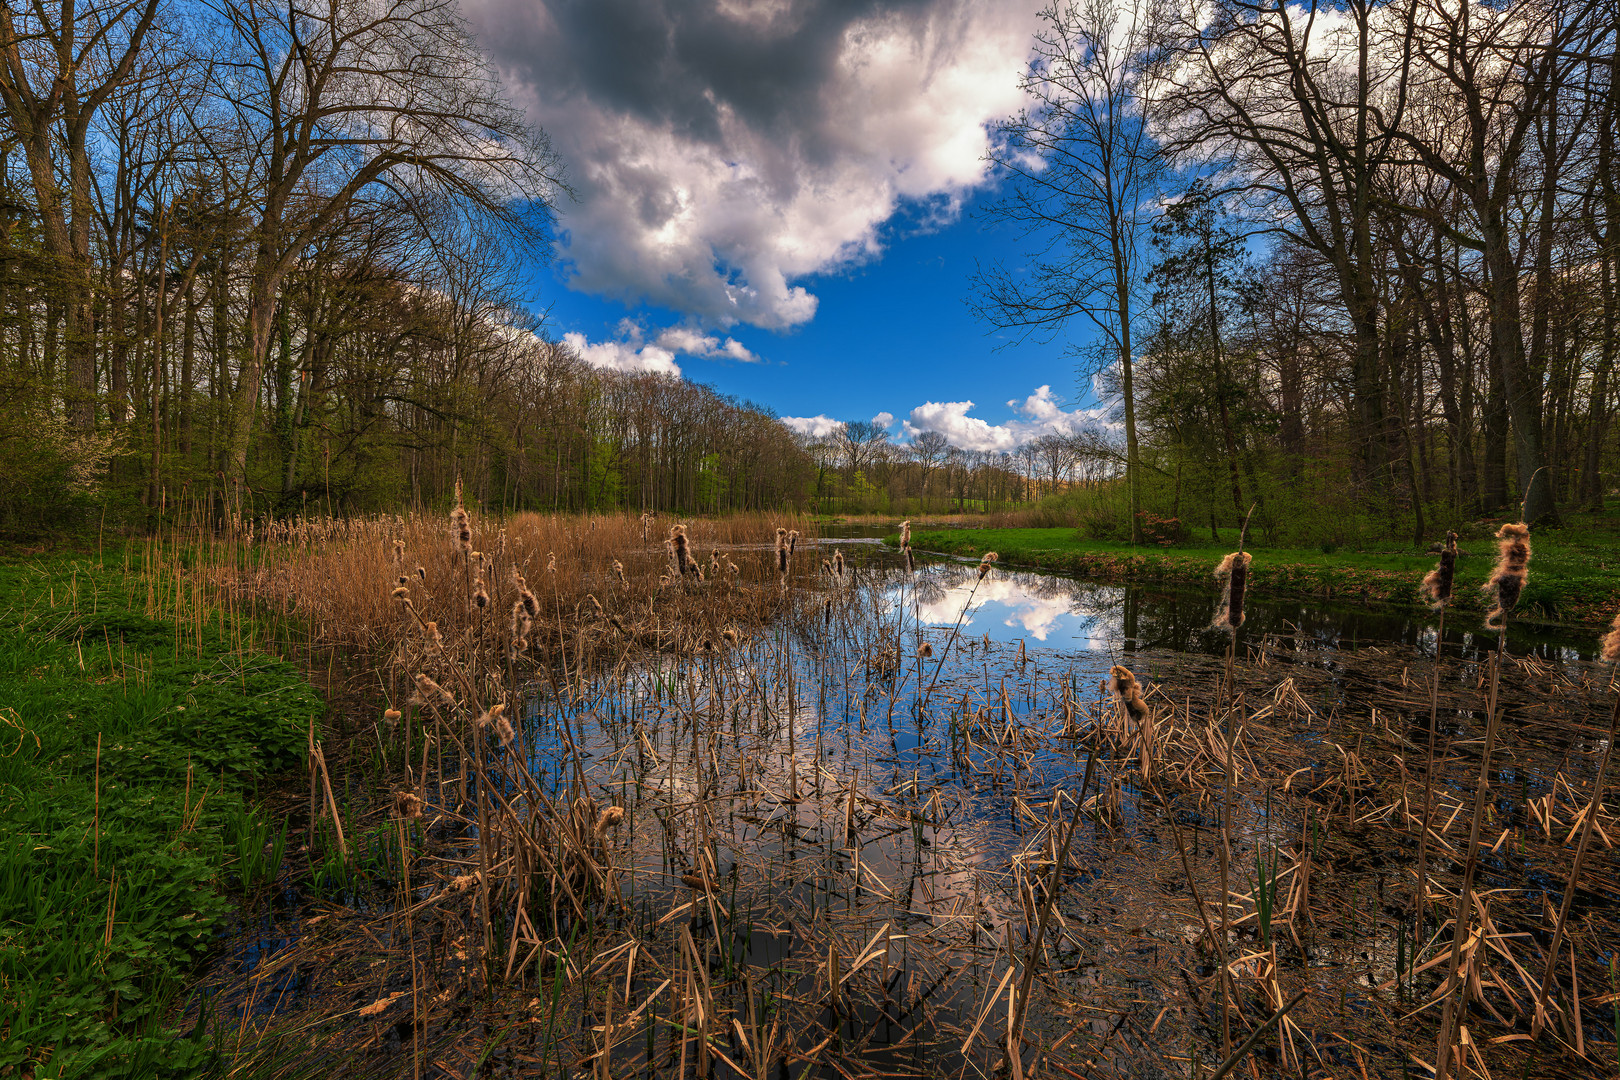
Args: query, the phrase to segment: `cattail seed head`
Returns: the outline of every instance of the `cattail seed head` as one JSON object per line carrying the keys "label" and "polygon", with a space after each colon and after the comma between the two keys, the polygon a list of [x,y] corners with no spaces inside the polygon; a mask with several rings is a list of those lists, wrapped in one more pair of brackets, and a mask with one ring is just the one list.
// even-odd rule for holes
{"label": "cattail seed head", "polygon": [[421,566],[416,566],[416,572],[417,578],[422,581],[425,581],[425,568]]}
{"label": "cattail seed head", "polygon": [[1457,557],[1457,534],[1453,531],[1448,531],[1437,565],[1423,579],[1420,586],[1420,593],[1430,600],[1433,609],[1441,609],[1451,597]]}
{"label": "cattail seed head", "polygon": [[421,798],[414,793],[407,791],[397,792],[394,801],[394,811],[397,818],[404,820],[418,819],[422,817],[424,804]]}
{"label": "cattail seed head", "polygon": [[474,592],[472,598],[473,603],[475,607],[481,610],[485,609],[489,604],[490,598],[487,592],[484,580],[481,576],[480,578],[476,579]]}
{"label": "cattail seed head", "polygon": [[595,826],[594,830],[597,836],[601,836],[605,832],[620,825],[625,817],[625,809],[620,806],[610,806],[603,811]]}
{"label": "cattail seed head", "polygon": [[619,582],[627,587],[628,583],[623,564],[618,559],[614,559],[612,563],[612,570]]}
{"label": "cattail seed head", "polygon": [[1216,629],[1234,630],[1242,624],[1245,618],[1243,606],[1245,597],[1247,571],[1253,557],[1245,552],[1234,552],[1225,556],[1214,572],[1214,577],[1223,584],[1223,599],[1213,624]]}
{"label": "cattail seed head", "polygon": [[392,598],[397,601],[409,601],[409,589],[401,584],[392,590]]}
{"label": "cattail seed head", "polygon": [[985,552],[978,567],[978,575],[981,580],[990,572],[994,565],[999,559],[999,553],[992,551]]}
{"label": "cattail seed head", "polygon": [[727,627],[722,633],[722,638],[728,647],[736,647],[741,639],[739,633],[734,627]]}
{"label": "cattail seed head", "polygon": [[413,698],[413,703],[420,704],[443,705],[449,707],[453,707],[455,703],[454,697],[426,674],[419,673],[414,678],[416,693]]}
{"label": "cattail seed head", "polygon": [[498,703],[491,706],[478,716],[474,723],[480,730],[487,729],[501,717],[505,709],[505,703]]}
{"label": "cattail seed head", "polygon": [[845,567],[845,558],[841,549],[835,551],[832,562],[835,575],[842,577]]}
{"label": "cattail seed head", "polygon": [[919,645],[917,652],[918,658],[924,660],[932,658],[934,651],[931,643],[925,641]]}
{"label": "cattail seed head", "polygon": [[1532,554],[1529,527],[1523,523],[1508,523],[1501,526],[1496,535],[1499,550],[1498,559],[1491,576],[1481,590],[1494,595],[1495,605],[1487,614],[1485,625],[1488,629],[1501,630],[1505,628],[1505,615],[1517,604],[1527,577],[1528,565]]}
{"label": "cattail seed head", "polygon": [[821,562],[821,568],[823,572],[830,576],[831,576],[833,572],[831,562],[825,558]]}
{"label": "cattail seed head", "polygon": [[787,535],[788,545],[789,554],[796,552],[796,545],[800,535],[799,530],[790,530]]}
{"label": "cattail seed head", "polygon": [[715,644],[712,639],[706,637],[701,640],[698,651],[706,657],[713,657],[717,651]]}
{"label": "cattail seed head", "polygon": [[587,594],[586,598],[589,602],[596,616],[601,618],[604,614],[604,609],[594,594]]}
{"label": "cattail seed head", "polygon": [[678,524],[671,528],[669,542],[678,574],[694,573],[701,579],[701,569],[692,556],[685,526]]}
{"label": "cattail seed head", "polygon": [[1110,670],[1110,678],[1106,687],[1116,695],[1122,706],[1133,719],[1139,722],[1148,716],[1149,708],[1141,693],[1137,679],[1129,669],[1120,665],[1113,665]]}
{"label": "cattail seed head", "polygon": [[392,542],[394,561],[397,563],[402,562],[404,557],[405,549],[405,542],[401,539],[396,539]]}
{"label": "cattail seed head", "polygon": [[908,551],[910,546],[911,524],[909,520],[902,522],[900,526],[900,535],[899,546],[902,551]]}
{"label": "cattail seed head", "polygon": [[442,634],[436,621],[430,620],[423,623],[427,637],[427,652],[429,656],[438,656],[443,653],[444,641]]}
{"label": "cattail seed head", "polygon": [[1620,661],[1620,614],[1617,614],[1611,625],[1610,631],[1601,639],[1600,654],[1602,660],[1612,664]]}
{"label": "cattail seed head", "polygon": [[398,723],[401,718],[402,714],[398,709],[389,708],[384,711],[383,718],[385,723],[391,728]]}
{"label": "cattail seed head", "polygon": [[556,557],[553,552],[548,552],[548,561],[545,572],[555,574],[557,569]]}
{"label": "cattail seed head", "polygon": [[496,736],[503,748],[509,748],[515,740],[515,730],[510,720],[503,715],[497,715],[494,719],[494,727]]}

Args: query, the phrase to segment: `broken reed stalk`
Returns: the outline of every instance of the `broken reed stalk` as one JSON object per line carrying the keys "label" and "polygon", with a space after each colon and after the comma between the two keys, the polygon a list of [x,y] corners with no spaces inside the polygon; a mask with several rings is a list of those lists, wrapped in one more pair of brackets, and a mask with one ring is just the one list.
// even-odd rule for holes
{"label": "broken reed stalk", "polygon": [[[1593,793],[1582,822],[1581,833],[1567,881],[1538,991],[1532,1025],[1533,1034],[1538,1035],[1544,1022],[1557,959],[1576,888],[1600,807],[1615,740],[1620,731],[1620,685],[1610,679],[1614,697],[1607,742],[1594,783]],[[1620,617],[1615,624],[1620,629]]]}
{"label": "broken reed stalk", "polygon": [[964,617],[980,584],[987,576],[999,558],[998,552],[991,551],[984,554],[977,570],[977,577],[959,613],[951,634],[940,653],[933,677],[918,706],[919,711],[925,709],[928,701],[937,683],[952,646],[957,637]]}
{"label": "broken reed stalk", "polygon": [[1422,581],[1420,591],[1430,599],[1433,608],[1438,611],[1434,675],[1431,688],[1431,705],[1424,779],[1424,803],[1419,839],[1417,891],[1415,898],[1415,941],[1422,940],[1427,901],[1427,844],[1429,831],[1432,825],[1434,771],[1437,735],[1438,701],[1442,667],[1445,618],[1453,588],[1457,550],[1457,533],[1448,530],[1437,565]]}
{"label": "broken reed stalk", "polygon": [[1210,1076],[1207,1080],[1220,1080],[1233,1070],[1266,1032],[1276,1025],[1310,992],[1308,988],[1299,991],[1270,1017],[1259,1025],[1245,1040]]}
{"label": "broken reed stalk", "polygon": [[1021,1055],[1021,1033],[1026,1014],[1027,999],[1041,952],[1042,944],[1059,891],[1062,871],[1067,864],[1071,843],[1079,823],[1097,755],[1094,749],[1087,757],[1087,766],[1069,825],[1053,866],[1034,935],[1012,1006],[1013,1012],[1006,1048],[1007,1064],[1016,1071],[1021,1071],[1021,1067],[1012,1063],[1014,1055]]}
{"label": "broken reed stalk", "polygon": [[1506,629],[1505,622],[1498,633],[1498,643],[1491,660],[1491,673],[1488,693],[1485,743],[1477,782],[1463,877],[1454,918],[1453,937],[1445,1003],[1437,1050],[1435,1079],[1445,1080],[1454,1037],[1454,1025],[1460,1022],[1460,1014],[1466,1003],[1466,989],[1459,977],[1461,958],[1473,901],[1473,884],[1478,868],[1480,835],[1489,785],[1489,776],[1497,729],[1496,718],[1500,669],[1505,649]]}

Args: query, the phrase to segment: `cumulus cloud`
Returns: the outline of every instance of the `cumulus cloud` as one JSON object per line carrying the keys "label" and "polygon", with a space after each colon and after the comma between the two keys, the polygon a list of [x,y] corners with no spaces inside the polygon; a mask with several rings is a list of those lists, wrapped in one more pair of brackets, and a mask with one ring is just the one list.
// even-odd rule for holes
{"label": "cumulus cloud", "polygon": [[890,427],[894,422],[895,418],[892,413],[885,411],[881,411],[871,418],[871,422],[879,428],[886,429]]}
{"label": "cumulus cloud", "polygon": [[565,160],[578,201],[564,207],[558,254],[576,289],[669,307],[707,325],[788,328],[812,319],[818,299],[801,283],[807,276],[877,256],[882,248],[881,226],[908,199],[948,219],[985,176],[986,124],[1020,107],[1017,79],[1027,57],[1038,4],[1031,0],[465,0],[464,5],[507,83]]}
{"label": "cumulus cloud", "polygon": [[795,432],[814,438],[825,438],[841,427],[842,421],[823,415],[810,417],[780,417],[781,422]]}
{"label": "cumulus cloud", "polygon": [[740,342],[731,337],[721,338],[690,327],[670,327],[660,333],[656,344],[671,351],[699,357],[728,359],[740,362],[758,362],[760,358]]}
{"label": "cumulus cloud", "polygon": [[965,450],[999,452],[1011,451],[1047,434],[1072,434],[1097,425],[1106,410],[1099,408],[1066,410],[1048,385],[1042,385],[1022,401],[1015,399],[1006,402],[1020,417],[999,425],[993,425],[981,418],[968,415],[975,406],[973,401],[929,402],[912,409],[902,428],[906,438],[913,438],[927,431],[938,431],[954,446]]}
{"label": "cumulus cloud", "polygon": [[642,345],[633,341],[609,341],[591,344],[583,333],[570,332],[563,335],[564,343],[587,363],[598,368],[633,373],[671,374],[678,377],[681,373],[672,352],[655,344]]}

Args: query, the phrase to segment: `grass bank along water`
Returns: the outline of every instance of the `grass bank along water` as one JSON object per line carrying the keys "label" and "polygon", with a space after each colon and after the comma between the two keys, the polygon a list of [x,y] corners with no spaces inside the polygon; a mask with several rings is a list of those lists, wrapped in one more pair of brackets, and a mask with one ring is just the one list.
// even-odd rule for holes
{"label": "grass bank along water", "polygon": [[[772,520],[691,524],[680,556],[666,522],[608,519],[492,524],[473,518],[464,541],[441,520],[335,527],[314,544],[275,538],[276,555],[238,581],[270,604],[321,606],[342,641],[365,641],[380,675],[368,754],[334,776],[344,828],[371,852],[360,887],[289,920],[273,957],[221,965],[208,982],[216,1006],[245,1033],[235,1065],[267,1075],[473,1075],[852,1077],[915,1075],[1207,1076],[1251,1050],[1243,1070],[1266,1077],[1406,1077],[1433,1061],[1440,1036],[1480,1076],[1582,1077],[1617,1063],[1610,966],[1619,933],[1613,807],[1595,798],[1609,733],[1610,674],[1567,649],[1495,651],[1491,636],[1341,649],[1246,618],[1216,649],[1055,652],[982,633],[943,597],[977,605],[1004,571],[943,562],[910,570],[871,546],[838,548],[775,533]],[[1138,693],[1119,698],[1117,660],[1131,667]]]}
{"label": "grass bank along water", "polygon": [[195,966],[231,913],[231,893],[275,874],[281,824],[262,819],[244,798],[260,777],[298,763],[311,722],[324,708],[296,667],[258,652],[235,614],[215,605],[199,580],[153,564],[145,546],[115,556],[0,563],[0,1076],[155,1078],[191,1075],[209,1064],[213,1045],[203,1032],[185,1038],[172,1027]]}
{"label": "grass bank along water", "polygon": [[[1160,548],[1080,537],[1073,528],[961,529],[913,530],[913,548],[969,558],[994,549],[1008,565],[1047,569],[1105,581],[1149,581],[1207,587],[1212,566],[1234,541],[1203,542]],[[1434,554],[1261,548],[1248,546],[1257,555],[1251,571],[1250,587],[1265,595],[1383,604],[1414,611],[1426,606],[1418,593],[1418,581],[1435,560]],[[1521,600],[1519,618],[1595,628],[1606,624],[1620,604],[1620,533],[1613,521],[1544,533],[1539,539],[1538,556]],[[1481,587],[1490,571],[1492,544],[1487,535],[1463,540],[1465,553],[1458,563],[1456,608],[1470,614],[1486,610]]]}

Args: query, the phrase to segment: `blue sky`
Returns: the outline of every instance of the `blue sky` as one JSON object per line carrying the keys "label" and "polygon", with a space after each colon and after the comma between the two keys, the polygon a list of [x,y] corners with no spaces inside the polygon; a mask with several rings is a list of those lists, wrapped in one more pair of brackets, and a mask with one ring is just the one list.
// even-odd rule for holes
{"label": "blue sky", "polygon": [[986,332],[965,305],[975,261],[1018,263],[1023,245],[1005,232],[986,228],[972,210],[992,193],[985,165],[994,123],[1017,110],[1041,0],[462,0],[511,96],[551,140],[575,197],[561,202],[556,258],[535,284],[552,332],[592,365],[619,370],[674,372],[773,409],[798,429],[816,433],[834,421],[889,415],[896,439],[935,429],[966,450],[1008,450],[1047,431],[1072,430],[1089,422],[1090,395],[1081,390],[1063,342],[1011,344]]}
{"label": "blue sky", "polygon": [[[973,415],[997,425],[1019,416],[1006,402],[1024,399],[1043,384],[1072,407],[1095,403],[1077,379],[1075,361],[1065,354],[1064,341],[1018,343],[972,316],[965,302],[976,259],[1018,265],[1022,245],[1007,229],[981,221],[969,206],[948,225],[920,231],[903,209],[889,228],[884,252],[844,270],[809,276],[803,282],[821,301],[811,321],[781,332],[738,325],[726,332],[760,359],[756,362],[682,355],[676,359],[684,376],[768,407],[785,416],[867,420],[884,411],[895,416],[895,435],[911,409],[926,402],[974,401]],[[632,305],[566,287],[564,269],[558,264],[537,276],[542,306],[549,308],[552,336],[578,331],[594,342],[624,338],[620,325],[628,318],[642,326],[645,337],[656,337],[658,328],[683,324],[684,312],[645,304]],[[1085,333],[1085,324],[1076,322],[1070,333]]]}

